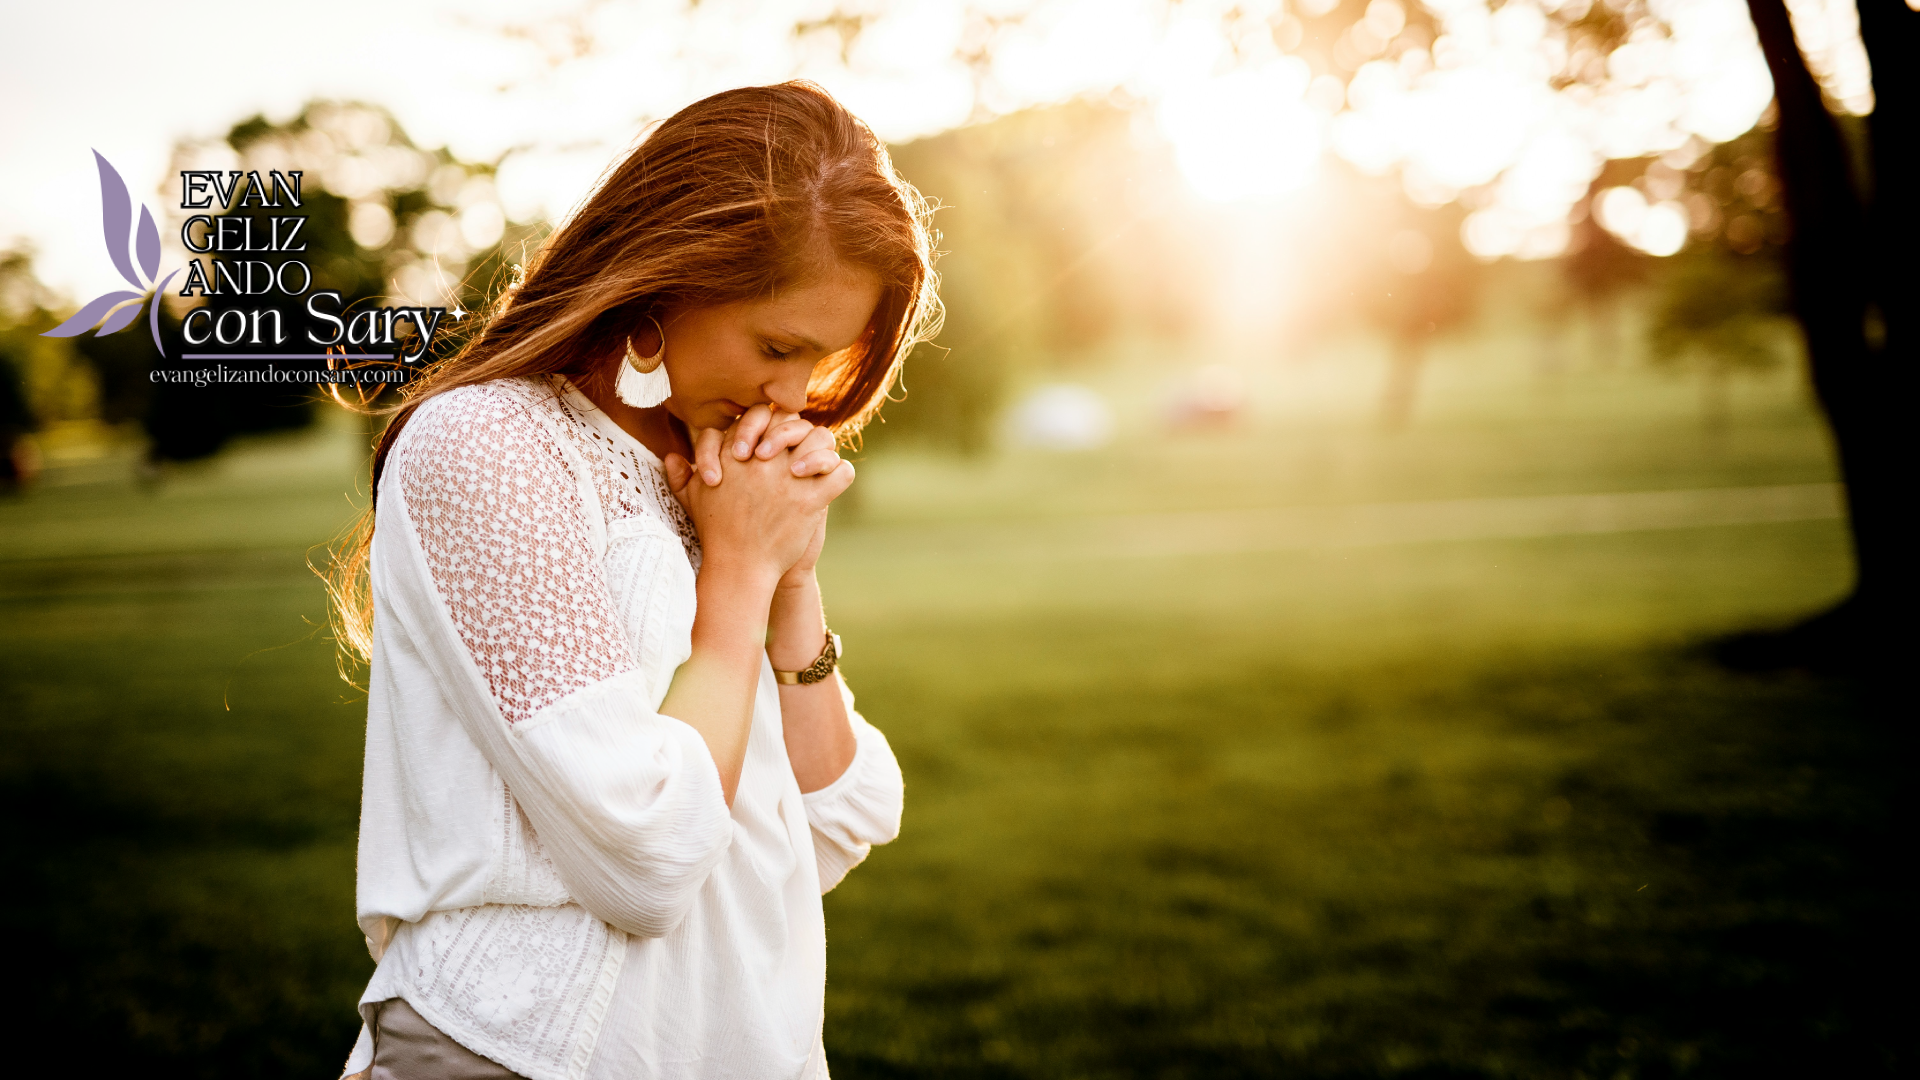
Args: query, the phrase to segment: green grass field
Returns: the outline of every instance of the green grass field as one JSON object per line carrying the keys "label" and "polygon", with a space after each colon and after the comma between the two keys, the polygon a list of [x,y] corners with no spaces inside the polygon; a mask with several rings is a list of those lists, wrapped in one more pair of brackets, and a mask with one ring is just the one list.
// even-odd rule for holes
{"label": "green grass field", "polygon": [[[1255,380],[1253,413],[1236,431],[1170,436],[1153,421],[1149,381],[1124,364],[1099,378],[1121,407],[1122,442],[1092,454],[1006,453],[971,462],[901,453],[863,463],[858,499],[836,523],[822,575],[862,710],[890,735],[908,779],[906,830],[829,896],[828,1041],[837,1077],[1639,1076],[1864,1075],[1897,1069],[1895,1007],[1872,978],[1892,931],[1892,742],[1848,683],[1720,672],[1698,647],[1717,633],[1784,622],[1843,595],[1849,577],[1843,524],[1819,513],[1688,527],[1687,504],[1661,528],[1479,528],[1537,497],[1705,489],[1812,488],[1834,476],[1822,430],[1788,376],[1742,386],[1723,429],[1703,430],[1692,388],[1626,369],[1566,372],[1545,386],[1520,359],[1439,358],[1419,423],[1393,436],[1365,419],[1364,361],[1302,363]],[[143,490],[118,457],[62,465],[40,489],[0,505],[0,674],[4,680],[9,863],[25,875],[7,897],[19,979],[33,987],[15,1021],[126,1076],[332,1076],[358,1025],[351,1006],[371,967],[351,920],[363,702],[336,678],[307,551],[346,520],[356,458],[344,424],[307,435],[259,442]],[[1349,512],[1385,515],[1358,532],[1295,524]],[[1443,500],[1453,539],[1420,531]]]}

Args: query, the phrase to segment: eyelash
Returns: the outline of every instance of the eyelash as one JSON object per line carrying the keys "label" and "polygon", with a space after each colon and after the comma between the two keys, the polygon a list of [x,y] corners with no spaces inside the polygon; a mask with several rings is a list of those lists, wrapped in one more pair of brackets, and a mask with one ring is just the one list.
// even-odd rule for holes
{"label": "eyelash", "polygon": [[763,345],[763,352],[772,359],[779,360],[784,360],[792,356],[799,350],[791,349],[782,352],[778,347],[770,345]]}

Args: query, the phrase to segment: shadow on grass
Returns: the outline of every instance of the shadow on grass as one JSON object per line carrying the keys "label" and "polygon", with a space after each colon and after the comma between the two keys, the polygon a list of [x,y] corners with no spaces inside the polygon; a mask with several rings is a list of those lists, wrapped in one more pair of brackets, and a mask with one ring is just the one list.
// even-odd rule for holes
{"label": "shadow on grass", "polygon": [[[1890,1075],[1907,1067],[1904,996],[1886,991],[1901,938],[1891,811],[1905,740],[1875,720],[1850,683],[1799,676],[1729,676],[1683,653],[1571,655],[1549,663],[1492,663],[1444,678],[1396,670],[1319,676],[1253,671],[1244,683],[982,705],[942,771],[916,775],[911,762],[936,750],[897,736],[917,798],[966,811],[981,767],[1018,769],[1020,738],[1053,753],[1102,716],[1122,733],[1111,761],[1069,761],[1062,785],[1116,777],[1142,816],[1071,820],[1031,803],[979,820],[980,850],[924,825],[828,899],[835,946],[827,1033],[836,1077],[1363,1077]],[[245,815],[226,803],[149,805],[74,762],[31,752],[36,767],[0,778],[6,864],[23,870],[6,902],[23,999],[12,1016],[27,1039],[84,1056],[88,1072],[149,1077],[330,1077],[352,1039],[368,960],[337,908],[353,841],[332,816],[264,805]],[[1319,744],[1355,775],[1335,786],[1284,790],[1221,764],[1264,752],[1266,738],[1293,755]],[[1236,715],[1279,694],[1298,724],[1220,722],[1217,752],[1174,748],[1148,721],[1180,701],[1183,725]],[[1472,729],[1491,747],[1548,747],[1472,768],[1396,748]],[[975,856],[1025,847],[1022,868]],[[1372,729],[1389,749],[1350,741]]]}
{"label": "shadow on grass", "polygon": [[1481,724],[1518,743],[1533,738],[1577,748],[1529,778],[1523,770],[1399,766],[1332,791],[1267,799],[1220,782],[1196,800],[1190,790],[1143,815],[1162,840],[1089,842],[1090,820],[1059,824],[1084,840],[1047,853],[1066,892],[996,897],[963,878],[944,891],[951,914],[919,910],[893,941],[861,937],[837,947],[828,1041],[836,1077],[1639,1077],[1899,1074],[1911,1059],[1902,1035],[1908,995],[1894,988],[1901,925],[1892,811],[1905,738],[1876,720],[1851,683],[1803,676],[1732,676],[1687,652],[1562,658],[1551,665],[1488,667],[1452,684],[1407,684],[1356,704],[1353,689],[1390,672],[1317,689],[1319,724],[1364,725],[1370,709],[1407,734]]}
{"label": "shadow on grass", "polygon": [[357,942],[338,925],[338,898],[327,880],[351,870],[351,838],[326,837],[311,822],[264,815],[252,821],[207,820],[122,802],[114,793],[38,773],[0,786],[0,810],[13,824],[0,857],[24,871],[8,891],[6,919],[17,935],[11,952],[16,973],[29,988],[10,1016],[26,1040],[49,1048],[85,1075],[160,1077],[334,1077],[359,1024],[351,1007],[371,965]]}

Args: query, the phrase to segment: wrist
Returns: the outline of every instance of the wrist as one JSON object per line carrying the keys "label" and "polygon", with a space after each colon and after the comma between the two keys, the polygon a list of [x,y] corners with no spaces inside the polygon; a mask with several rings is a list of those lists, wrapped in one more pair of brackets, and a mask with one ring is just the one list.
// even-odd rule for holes
{"label": "wrist", "polygon": [[783,575],[780,570],[756,559],[735,557],[723,552],[707,552],[703,558],[696,586],[702,591],[717,589],[739,594],[753,601],[770,604],[778,590]]}
{"label": "wrist", "polygon": [[780,636],[769,642],[767,652],[769,663],[778,671],[796,671],[807,667],[820,655],[827,642],[828,632],[824,624],[808,633]]}
{"label": "wrist", "polygon": [[803,570],[797,568],[788,570],[782,574],[776,586],[776,603],[785,598],[795,598],[800,596],[811,587],[816,586],[816,576],[814,568],[810,566]]}
{"label": "wrist", "polygon": [[826,641],[827,628],[818,590],[810,571],[801,584],[790,587],[783,585],[776,589],[770,611],[767,655],[776,670],[797,670],[809,664],[818,656]]}
{"label": "wrist", "polygon": [[[821,647],[812,658],[803,665],[797,662],[774,662],[773,667],[777,682],[783,686],[810,686],[823,682],[837,670],[840,647],[840,639],[829,630],[823,628]],[[769,659],[774,660],[770,650]]]}

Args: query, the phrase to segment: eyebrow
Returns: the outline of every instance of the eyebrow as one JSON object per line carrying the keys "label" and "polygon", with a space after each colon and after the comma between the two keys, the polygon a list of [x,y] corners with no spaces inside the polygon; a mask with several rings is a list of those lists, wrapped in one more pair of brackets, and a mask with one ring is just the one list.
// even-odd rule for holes
{"label": "eyebrow", "polygon": [[803,334],[781,328],[773,328],[770,333],[774,336],[788,338],[807,348],[821,352],[827,352],[826,347],[819,342]]}

